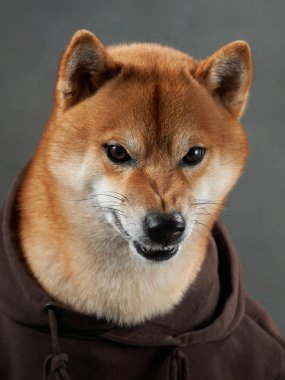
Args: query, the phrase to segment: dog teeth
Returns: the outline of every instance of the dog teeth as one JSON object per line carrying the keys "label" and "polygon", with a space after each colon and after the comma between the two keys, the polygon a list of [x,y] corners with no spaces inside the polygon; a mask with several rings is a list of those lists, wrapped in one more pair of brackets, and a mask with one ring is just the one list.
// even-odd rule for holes
{"label": "dog teeth", "polygon": [[174,256],[178,251],[179,245],[175,246],[165,247],[158,249],[149,248],[149,247],[142,245],[136,241],[133,242],[136,251],[148,260],[159,262],[168,260]]}
{"label": "dog teeth", "polygon": [[165,252],[171,251],[176,248],[175,246],[165,247],[155,249],[150,247],[144,246],[140,244],[140,248],[141,247],[143,251],[148,252],[166,251]]}

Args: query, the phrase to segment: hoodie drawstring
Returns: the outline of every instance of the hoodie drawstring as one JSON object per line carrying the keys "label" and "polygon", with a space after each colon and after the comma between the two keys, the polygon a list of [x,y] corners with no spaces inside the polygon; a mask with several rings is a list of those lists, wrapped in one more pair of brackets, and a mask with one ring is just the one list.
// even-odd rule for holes
{"label": "hoodie drawstring", "polygon": [[71,380],[67,372],[67,368],[66,364],[68,361],[68,355],[62,352],[59,346],[58,337],[58,330],[56,314],[53,308],[48,306],[47,304],[46,309],[48,316],[52,343],[53,353],[48,355],[45,359],[44,363],[44,367],[43,380],[49,380],[53,378],[56,380]]}
{"label": "hoodie drawstring", "polygon": [[[57,319],[55,311],[52,306],[46,305],[46,311],[48,315],[52,343],[53,353],[48,355],[45,359],[44,364],[43,380],[71,380],[67,372],[68,355],[62,352],[59,345]],[[174,348],[171,353],[169,358],[168,373],[168,380],[189,380],[189,375],[188,362],[187,355],[179,348]]]}
{"label": "hoodie drawstring", "polygon": [[172,353],[169,359],[169,370],[168,379],[171,380],[188,380],[189,378],[188,360],[187,357],[184,352],[179,349],[180,348],[175,348],[172,352]]}

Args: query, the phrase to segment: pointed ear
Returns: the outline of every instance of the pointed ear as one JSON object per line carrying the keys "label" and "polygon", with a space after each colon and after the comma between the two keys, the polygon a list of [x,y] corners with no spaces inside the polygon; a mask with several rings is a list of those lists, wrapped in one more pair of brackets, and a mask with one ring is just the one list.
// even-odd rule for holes
{"label": "pointed ear", "polygon": [[95,93],[102,84],[108,79],[116,74],[119,69],[118,65],[114,63],[105,48],[92,32],[82,30],[75,33],[64,52],[59,65],[58,76],[55,93],[57,107],[63,111]]}
{"label": "pointed ear", "polygon": [[237,41],[227,45],[219,50],[207,59],[201,62],[197,68],[195,74],[195,78],[208,89],[212,96],[237,118],[241,117],[245,108],[252,79],[252,63],[250,47],[245,41]]}

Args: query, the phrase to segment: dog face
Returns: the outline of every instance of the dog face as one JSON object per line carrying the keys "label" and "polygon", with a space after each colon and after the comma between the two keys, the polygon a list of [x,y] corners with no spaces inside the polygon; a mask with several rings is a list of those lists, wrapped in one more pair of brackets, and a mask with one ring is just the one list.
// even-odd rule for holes
{"label": "dog face", "polygon": [[48,135],[50,151],[48,164],[66,198],[85,201],[80,203],[80,212],[92,215],[103,224],[108,223],[127,242],[132,253],[145,261],[166,261],[177,255],[196,233],[204,239],[221,209],[225,199],[241,174],[247,155],[247,139],[239,121],[245,105],[251,81],[251,60],[248,45],[244,42],[236,42],[226,46],[205,61],[199,62],[182,53],[170,48],[144,44],[112,47],[106,50],[93,34],[84,31],[76,34],[66,50],[61,61],[56,91],[56,102],[53,114],[53,126]]}

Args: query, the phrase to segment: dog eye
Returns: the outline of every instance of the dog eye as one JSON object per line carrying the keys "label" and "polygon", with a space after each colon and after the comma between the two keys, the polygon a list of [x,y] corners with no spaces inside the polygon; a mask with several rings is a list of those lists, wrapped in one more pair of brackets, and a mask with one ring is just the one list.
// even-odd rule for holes
{"label": "dog eye", "polygon": [[199,164],[202,160],[204,157],[206,149],[202,147],[197,146],[193,146],[183,158],[182,160],[182,164],[189,166],[193,166]]}
{"label": "dog eye", "polygon": [[126,163],[133,160],[132,159],[132,158],[127,152],[121,145],[105,145],[105,147],[106,153],[109,159],[115,163],[119,163],[118,164],[122,163]]}

